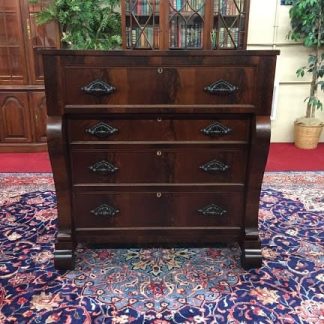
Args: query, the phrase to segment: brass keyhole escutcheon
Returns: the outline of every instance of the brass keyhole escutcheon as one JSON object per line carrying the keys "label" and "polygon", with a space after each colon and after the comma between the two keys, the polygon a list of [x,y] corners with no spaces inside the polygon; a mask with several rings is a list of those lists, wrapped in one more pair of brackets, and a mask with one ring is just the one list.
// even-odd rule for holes
{"label": "brass keyhole escutcheon", "polygon": [[157,122],[162,122],[162,118],[160,117],[158,117],[157,120]]}
{"label": "brass keyhole escutcheon", "polygon": [[156,195],[157,198],[161,198],[162,194],[161,192],[157,192]]}
{"label": "brass keyhole escutcheon", "polygon": [[156,153],[157,156],[162,156],[162,151],[158,150]]}
{"label": "brass keyhole escutcheon", "polygon": [[161,67],[160,66],[157,70],[158,73],[161,74],[163,73],[163,68]]}

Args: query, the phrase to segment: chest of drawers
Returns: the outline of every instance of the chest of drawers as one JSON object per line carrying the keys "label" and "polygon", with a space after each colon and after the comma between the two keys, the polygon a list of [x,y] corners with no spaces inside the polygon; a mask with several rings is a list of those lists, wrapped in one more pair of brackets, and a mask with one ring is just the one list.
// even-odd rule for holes
{"label": "chest of drawers", "polygon": [[58,232],[55,254],[55,264],[58,269],[73,268],[74,250],[77,243],[104,243],[114,246],[206,245],[218,242],[239,242],[242,250],[242,265],[246,268],[258,266],[262,260],[258,232],[258,214],[260,189],[269,146],[270,132],[269,118],[271,107],[274,74],[277,51],[114,51],[110,52],[55,50],[43,50],[48,116],[48,144],[56,189],[58,208]]}

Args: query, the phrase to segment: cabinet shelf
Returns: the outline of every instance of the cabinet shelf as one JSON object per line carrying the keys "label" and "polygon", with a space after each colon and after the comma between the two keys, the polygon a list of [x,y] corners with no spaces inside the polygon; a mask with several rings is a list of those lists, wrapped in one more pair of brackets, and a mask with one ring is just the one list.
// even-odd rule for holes
{"label": "cabinet shelf", "polygon": [[[166,0],[162,1],[158,0],[126,0],[121,2],[123,43],[123,49],[132,49],[147,48],[164,50],[169,49],[246,49],[248,16],[249,10],[249,0]],[[153,33],[151,29],[153,24]]]}

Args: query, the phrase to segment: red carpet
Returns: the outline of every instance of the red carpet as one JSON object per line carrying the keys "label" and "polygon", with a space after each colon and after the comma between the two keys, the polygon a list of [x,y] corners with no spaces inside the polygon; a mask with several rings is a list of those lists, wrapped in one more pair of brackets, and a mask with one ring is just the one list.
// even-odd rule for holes
{"label": "red carpet", "polygon": [[47,152],[39,152],[35,153],[0,153],[0,173],[13,172],[52,172],[51,166]]}
{"label": "red carpet", "polygon": [[320,171],[324,170],[324,143],[319,144],[317,148],[312,150],[304,150],[296,148],[292,143],[274,143],[270,145],[270,150],[267,164],[266,171]]}
{"label": "red carpet", "polygon": [[[268,171],[313,171],[324,170],[324,143],[319,144],[317,149],[311,150],[305,150],[297,149],[292,143],[273,143],[270,147],[270,152],[266,169]],[[0,173],[11,172],[51,172],[51,167],[47,152],[42,152],[38,153],[0,153]]]}

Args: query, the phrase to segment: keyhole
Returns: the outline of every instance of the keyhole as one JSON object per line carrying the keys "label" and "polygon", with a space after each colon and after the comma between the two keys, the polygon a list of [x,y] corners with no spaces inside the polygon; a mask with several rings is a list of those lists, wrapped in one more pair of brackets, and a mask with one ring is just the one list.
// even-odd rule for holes
{"label": "keyhole", "polygon": [[162,194],[161,192],[157,192],[156,195],[157,198],[161,198]]}
{"label": "keyhole", "polygon": [[161,67],[157,69],[157,72],[160,74],[164,73],[163,72],[163,68]]}
{"label": "keyhole", "polygon": [[156,152],[157,157],[158,156],[161,156],[162,154],[162,152],[160,150]]}

